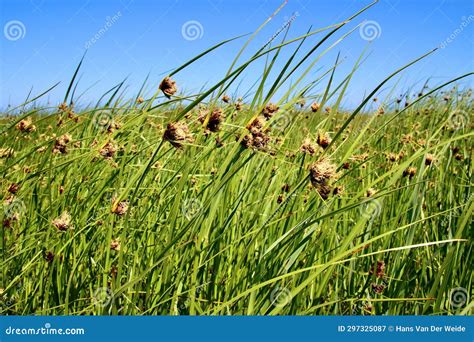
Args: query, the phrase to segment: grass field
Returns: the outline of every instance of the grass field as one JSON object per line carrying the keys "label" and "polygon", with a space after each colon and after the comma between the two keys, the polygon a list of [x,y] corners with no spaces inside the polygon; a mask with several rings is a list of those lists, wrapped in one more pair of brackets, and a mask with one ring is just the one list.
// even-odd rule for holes
{"label": "grass field", "polygon": [[[284,314],[294,315],[449,314],[472,314],[474,305],[469,298],[473,290],[472,210],[473,103],[472,91],[456,85],[471,73],[446,83],[407,91],[401,99],[394,92],[377,99],[379,90],[417,59],[390,75],[352,111],[339,106],[349,88],[358,86],[350,82],[359,65],[338,85],[333,80],[339,61],[313,82],[304,85],[299,77],[289,85],[288,78],[307,74],[316,63],[300,64],[306,60],[317,61],[327,52],[306,42],[315,34],[322,43],[341,31],[346,21],[327,28],[265,46],[243,63],[238,55],[223,80],[198,94],[181,94],[179,71],[192,66],[197,58],[212,58],[213,50],[228,42],[217,45],[179,68],[162,81],[159,90],[149,98],[142,91],[130,100],[122,96],[123,83],[113,88],[93,106],[74,106],[79,66],[70,83],[62,105],[51,107],[37,106],[47,91],[4,114],[0,122],[0,158],[2,213],[1,314],[223,315]],[[258,60],[267,60],[254,92],[225,95],[249,65]],[[294,49],[294,53],[283,70],[273,68],[281,49]],[[273,94],[284,89],[285,96],[275,99]],[[304,44],[312,45],[301,58]],[[314,91],[323,84],[323,92]]]}

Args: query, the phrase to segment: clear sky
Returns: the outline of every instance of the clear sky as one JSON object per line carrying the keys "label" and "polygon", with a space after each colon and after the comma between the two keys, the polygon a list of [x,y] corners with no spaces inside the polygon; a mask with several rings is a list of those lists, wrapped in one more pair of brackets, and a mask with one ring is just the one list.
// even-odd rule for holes
{"label": "clear sky", "polygon": [[[153,92],[166,72],[180,65],[200,52],[222,40],[254,31],[284,0],[170,0],[162,1],[140,0],[1,0],[0,17],[3,33],[1,40],[0,108],[21,104],[32,87],[34,94],[38,94],[60,80],[62,84],[50,94],[50,101],[54,106],[61,100],[76,66],[87,47],[88,51],[81,71],[78,92],[87,91],[82,99],[86,103],[97,99],[106,91],[127,77],[128,93],[132,97],[150,72],[149,92]],[[336,53],[346,58],[335,76],[341,80],[352,67],[362,51],[368,47],[369,56],[353,79],[345,104],[352,107],[389,73],[435,47],[442,46],[437,52],[405,72],[400,82],[400,87],[414,86],[420,88],[428,77],[434,85],[474,70],[474,0],[380,0],[377,4],[335,35],[331,42],[365,21],[372,23],[364,34],[358,29],[317,63],[308,80],[314,79],[333,65]],[[266,42],[294,15],[288,37],[296,37],[305,33],[311,25],[315,29],[339,22],[371,2],[364,0],[289,0],[287,4],[259,34],[244,57],[253,53]],[[221,79],[235,55],[244,42],[244,38],[220,48],[176,76],[180,88],[192,92]],[[252,84],[261,73],[261,64],[250,69],[244,76],[240,88],[242,92]],[[305,46],[309,48],[321,38],[321,33],[309,39]],[[471,77],[462,84],[470,86],[473,81]],[[288,49],[283,56],[292,52]]]}

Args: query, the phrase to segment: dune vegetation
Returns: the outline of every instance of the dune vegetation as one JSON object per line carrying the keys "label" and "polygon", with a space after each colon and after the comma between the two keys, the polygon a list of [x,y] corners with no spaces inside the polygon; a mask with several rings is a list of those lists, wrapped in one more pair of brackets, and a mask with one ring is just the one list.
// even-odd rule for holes
{"label": "dune vegetation", "polygon": [[[246,59],[242,58],[265,23],[252,34],[219,43],[177,68],[162,80],[146,80],[134,98],[123,97],[124,82],[112,88],[92,105],[80,105],[78,74],[87,68],[80,61],[61,104],[39,105],[55,86],[4,112],[0,120],[0,198],[2,202],[0,312],[4,315],[40,314],[45,315],[338,315],[473,314],[468,298],[473,289],[472,216],[473,91],[461,85],[472,73],[438,84],[428,83],[400,94],[393,84],[399,75],[432,53],[416,56],[384,79],[353,110],[340,106],[356,74],[366,56],[359,57],[351,73],[336,81],[340,58],[321,70],[312,82],[305,81],[327,52],[333,50],[355,30],[346,27],[371,5],[342,22],[291,38],[288,29]],[[218,83],[208,85],[196,94],[185,94],[180,87],[180,72],[202,58],[212,59],[213,51],[242,41],[242,49]],[[251,65],[264,61],[264,67],[253,89],[232,91]],[[290,59],[280,62],[282,50],[292,51]],[[144,89],[152,82],[155,92],[149,96]],[[394,88],[379,97],[381,89]]]}

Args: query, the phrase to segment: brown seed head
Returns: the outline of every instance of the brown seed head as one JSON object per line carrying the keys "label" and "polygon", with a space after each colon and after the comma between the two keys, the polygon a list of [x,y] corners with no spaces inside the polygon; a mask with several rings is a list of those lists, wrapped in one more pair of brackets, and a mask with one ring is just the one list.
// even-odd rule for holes
{"label": "brown seed head", "polygon": [[320,106],[320,104],[316,102],[312,103],[311,107],[311,111],[313,112],[317,112],[319,110]]}
{"label": "brown seed head", "polygon": [[54,261],[54,257],[55,257],[54,253],[50,251],[48,251],[44,253],[44,258],[46,261],[46,262],[50,263]]}
{"label": "brown seed head", "polygon": [[221,108],[215,108],[209,116],[208,111],[202,111],[199,116],[198,119],[201,123],[206,125],[205,126],[206,130],[212,132],[217,132],[221,129],[221,125],[225,118]]}
{"label": "brown seed head", "polygon": [[324,149],[328,147],[332,140],[331,139],[327,133],[318,132],[317,141],[316,139],[317,144],[323,148]]}
{"label": "brown seed head", "polygon": [[67,146],[68,144],[72,139],[71,135],[67,134],[65,134],[55,140],[55,144],[54,144],[52,152],[54,153],[67,154]]}
{"label": "brown seed head", "polygon": [[174,123],[169,123],[164,133],[163,138],[165,141],[169,141],[174,147],[178,148],[182,148],[183,144],[187,142],[190,143],[194,141],[192,135],[189,131],[188,126],[183,122],[176,122]]}
{"label": "brown seed head", "polygon": [[20,187],[20,185],[16,183],[12,183],[9,187],[8,190],[8,192],[12,194],[16,194],[18,191]]}
{"label": "brown seed head", "polygon": [[305,138],[303,141],[302,145],[300,146],[300,150],[301,152],[306,154],[313,155],[316,151],[316,145],[315,145],[312,143],[310,138]]}
{"label": "brown seed head", "polygon": [[368,189],[367,189],[366,193],[366,197],[370,197],[374,196],[377,191],[375,189],[371,188],[370,188]]}
{"label": "brown seed head", "polygon": [[386,159],[387,157],[387,160],[391,162],[395,162],[397,161],[399,156],[397,154],[393,153],[388,153]]}
{"label": "brown seed head", "polygon": [[16,125],[16,128],[21,132],[26,133],[30,133],[36,131],[36,126],[32,124],[32,120],[31,117],[27,117],[29,118],[23,119]]}
{"label": "brown seed head", "polygon": [[336,195],[341,195],[344,191],[344,186],[342,185],[338,185],[340,186],[335,186],[333,190],[333,195],[338,196]]}
{"label": "brown seed head", "polygon": [[66,102],[64,102],[59,105],[58,106],[58,110],[62,112],[64,112],[68,111],[68,107],[69,108]]}
{"label": "brown seed head", "polygon": [[260,116],[256,118],[245,127],[250,131],[254,130],[255,129],[259,130],[262,129],[265,124],[265,120],[261,117]]}
{"label": "brown seed head", "polygon": [[116,202],[115,195],[112,199],[112,208],[111,212],[117,215],[118,216],[122,216],[126,214],[129,208],[129,204],[127,200],[121,201],[117,203]]}
{"label": "brown seed head", "polygon": [[263,116],[268,120],[269,119],[278,111],[279,107],[272,103],[268,103],[262,111]]}
{"label": "brown seed head", "polygon": [[109,160],[113,158],[117,150],[118,149],[116,144],[112,141],[110,141],[106,143],[99,151],[100,154],[104,159]]}
{"label": "brown seed head", "polygon": [[408,167],[405,171],[404,169],[403,175],[404,177],[409,176],[410,179],[414,177],[416,175],[417,169],[416,167]]}
{"label": "brown seed head", "polygon": [[111,250],[118,251],[120,251],[121,245],[119,239],[113,239],[110,244],[110,246]]}
{"label": "brown seed head", "polygon": [[332,164],[328,159],[322,159],[310,165],[310,171],[311,181],[314,183],[321,183],[326,182],[336,177],[336,165]]}
{"label": "brown seed head", "polygon": [[430,166],[433,162],[435,158],[434,157],[432,154],[427,154],[425,158],[425,164],[426,166]]}
{"label": "brown seed head", "polygon": [[330,183],[338,177],[336,170],[337,170],[336,165],[332,164],[329,160],[324,158],[314,163],[310,166],[310,180],[312,184],[316,189],[320,195],[323,199],[327,199],[332,190]]}
{"label": "brown seed head", "polygon": [[177,89],[176,82],[169,77],[167,75],[162,81],[159,86],[159,88],[164,94],[167,98],[169,98],[174,95],[177,91]]}
{"label": "brown seed head", "polygon": [[70,214],[66,211],[64,211],[61,215],[53,220],[52,223],[59,231],[65,231],[69,229],[70,227],[71,218]]}

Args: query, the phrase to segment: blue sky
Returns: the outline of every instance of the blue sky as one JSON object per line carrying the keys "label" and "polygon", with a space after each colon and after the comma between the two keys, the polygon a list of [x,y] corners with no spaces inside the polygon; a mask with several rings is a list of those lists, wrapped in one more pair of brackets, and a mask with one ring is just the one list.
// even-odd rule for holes
{"label": "blue sky", "polygon": [[[127,95],[134,96],[149,72],[149,93],[153,92],[166,72],[180,65],[200,52],[222,40],[253,31],[284,1],[256,0],[177,0],[155,1],[139,0],[101,1],[79,0],[1,0],[0,18],[2,27],[0,63],[0,108],[21,104],[32,87],[34,94],[38,94],[60,80],[62,84],[49,95],[50,104],[55,105],[61,101],[76,66],[87,46],[88,50],[80,75],[78,93],[88,90],[81,99],[85,103],[98,99],[100,95],[127,77]],[[332,66],[338,52],[345,58],[335,77],[341,80],[351,69],[362,51],[367,48],[368,57],[355,76],[344,104],[354,106],[389,73],[435,47],[442,46],[437,52],[405,72],[399,83],[399,88],[420,87],[428,77],[434,85],[474,70],[474,2],[469,0],[382,0],[345,27],[324,48],[349,31],[365,21],[375,22],[376,37],[369,42],[358,29],[319,61],[306,80],[311,81]],[[248,57],[273,36],[293,14],[289,37],[296,37],[305,33],[312,24],[313,29],[340,22],[371,2],[363,0],[290,0],[259,34],[242,58]],[[180,88],[192,92],[221,79],[245,39],[240,39],[215,51],[176,76]],[[261,72],[263,61],[248,70],[242,79],[241,92],[255,82]],[[197,35],[193,37],[193,30],[183,34],[183,26],[190,22],[197,26]],[[306,45],[307,50],[321,38],[321,33],[309,39]],[[462,83],[466,86],[472,86],[472,77]],[[289,49],[283,53],[283,58],[290,53]]]}

